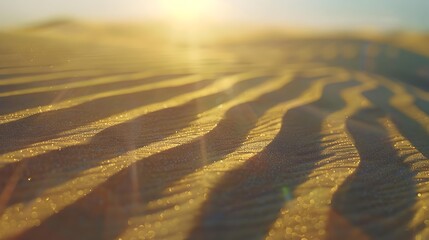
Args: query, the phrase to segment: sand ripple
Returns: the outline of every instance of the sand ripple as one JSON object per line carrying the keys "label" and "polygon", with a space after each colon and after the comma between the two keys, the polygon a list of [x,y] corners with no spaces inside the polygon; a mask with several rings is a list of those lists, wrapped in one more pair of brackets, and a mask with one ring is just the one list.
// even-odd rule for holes
{"label": "sand ripple", "polygon": [[38,34],[1,34],[0,87],[0,239],[349,239],[429,239],[429,75],[429,57],[384,42],[344,38],[321,38],[247,41],[198,47],[166,46],[151,49],[106,42],[99,43],[43,37]]}

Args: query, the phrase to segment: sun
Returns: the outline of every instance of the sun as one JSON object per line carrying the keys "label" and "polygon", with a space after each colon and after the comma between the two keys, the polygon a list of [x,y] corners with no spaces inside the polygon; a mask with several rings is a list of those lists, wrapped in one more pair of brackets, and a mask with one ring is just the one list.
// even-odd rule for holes
{"label": "sun", "polygon": [[215,0],[159,0],[159,6],[160,10],[165,17],[170,21],[177,23],[185,23],[189,24],[208,20],[213,13],[215,8]]}

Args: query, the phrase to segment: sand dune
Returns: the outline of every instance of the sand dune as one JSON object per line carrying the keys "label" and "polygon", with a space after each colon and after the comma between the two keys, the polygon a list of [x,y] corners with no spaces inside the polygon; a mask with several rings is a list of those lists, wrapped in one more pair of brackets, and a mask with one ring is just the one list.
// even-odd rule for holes
{"label": "sand dune", "polygon": [[[59,22],[17,32],[1,33],[0,38],[0,169],[0,239],[353,239],[429,239],[429,61],[424,48],[412,47],[401,37],[338,36],[258,37],[208,42],[196,45],[168,42],[161,33],[146,40],[135,28],[119,34],[108,28]],[[74,37],[63,37],[73,29]],[[94,31],[101,36],[91,40],[94,35]]]}

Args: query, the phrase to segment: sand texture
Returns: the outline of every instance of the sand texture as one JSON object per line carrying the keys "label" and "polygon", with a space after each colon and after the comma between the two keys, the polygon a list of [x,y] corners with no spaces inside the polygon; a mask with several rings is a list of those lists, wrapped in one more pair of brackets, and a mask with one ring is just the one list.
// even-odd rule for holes
{"label": "sand texture", "polygon": [[44,26],[40,29],[0,33],[0,239],[302,239],[429,239],[429,59],[427,49],[393,38],[375,38],[350,36],[249,38],[222,41],[177,43],[150,35],[137,37],[128,33],[103,31],[88,33],[78,27]]}

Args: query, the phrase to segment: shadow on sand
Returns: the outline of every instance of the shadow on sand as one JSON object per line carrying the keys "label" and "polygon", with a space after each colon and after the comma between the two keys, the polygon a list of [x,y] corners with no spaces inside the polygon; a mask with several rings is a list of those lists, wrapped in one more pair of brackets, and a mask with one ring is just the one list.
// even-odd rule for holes
{"label": "shadow on sand", "polygon": [[297,186],[304,182],[320,160],[330,156],[322,154],[323,148],[320,144],[322,140],[321,127],[327,116],[345,107],[345,103],[340,95],[342,90],[359,84],[355,81],[332,84],[326,87],[321,98],[317,101],[291,110],[284,115],[281,130],[272,142],[261,152],[248,160],[240,167],[227,173],[209,195],[208,200],[203,206],[201,216],[196,220],[197,225],[192,232],[190,239],[260,239],[265,237],[269,229],[277,218],[281,209],[289,196],[284,196],[283,189],[287,188],[292,193]]}
{"label": "shadow on sand", "polygon": [[411,118],[391,105],[390,102],[391,98],[395,95],[388,89],[381,86],[371,91],[364,92],[364,96],[368,99],[375,105],[379,107],[384,110],[398,129],[401,134],[407,139],[427,158],[429,158],[429,146],[428,142],[429,136],[425,128],[414,119]]}
{"label": "shadow on sand", "polygon": [[[108,128],[95,135],[90,142],[85,144],[72,146],[33,157],[27,158],[15,163],[8,164],[4,168],[0,169],[0,176],[2,176],[0,183],[0,190],[8,184],[9,180],[17,171],[22,171],[16,187],[14,193],[9,200],[9,204],[28,201],[34,198],[41,192],[49,188],[60,184],[75,177],[82,171],[99,165],[101,161],[113,158],[121,155],[129,151],[140,148],[161,140],[188,126],[192,121],[197,119],[198,114],[213,108],[233,98],[237,95],[264,82],[269,77],[261,77],[243,81],[236,84],[228,92],[220,92],[192,100],[182,105],[153,112],[124,123]],[[145,96],[151,101],[157,101],[156,94],[161,94],[160,92],[154,91],[152,100],[149,96]],[[175,90],[171,89],[170,92],[177,94],[179,90]],[[184,88],[196,88],[197,86],[190,85]],[[27,181],[28,177],[33,180]],[[137,104],[142,102],[135,101]],[[190,89],[184,89],[185,92]]]}
{"label": "shadow on sand", "polygon": [[57,137],[59,133],[79,127],[104,118],[150,104],[159,102],[203,88],[212,83],[212,80],[203,80],[199,82],[187,84],[175,87],[168,87],[127,94],[119,95],[98,99],[80,104],[72,107],[33,115],[22,119],[0,125],[0,141],[2,144],[0,147],[0,154],[18,150],[35,143],[45,141]]}
{"label": "shadow on sand", "polygon": [[[174,182],[202,167],[220,160],[228,154],[233,152],[242,145],[251,129],[253,129],[259,117],[276,104],[297,98],[303,92],[316,80],[313,79],[297,79],[276,90],[266,94],[253,101],[241,104],[229,109],[215,128],[205,135],[196,139],[190,143],[178,146],[171,149],[140,160],[129,167],[116,174],[95,189],[89,194],[46,220],[41,225],[29,230],[16,238],[25,239],[29,237],[43,238],[48,236],[60,239],[73,239],[73,232],[80,232],[80,239],[115,239],[127,228],[129,217],[147,215],[147,205],[151,200],[155,200],[162,196],[164,190]],[[72,225],[65,222],[74,219]],[[62,228],[63,224],[68,224],[69,228]],[[132,186],[140,186],[136,189]],[[136,180],[133,176],[138,176]]]}
{"label": "shadow on sand", "polygon": [[[2,102],[2,107],[0,110],[0,114],[7,114],[31,108],[53,104],[72,98],[91,95],[104,92],[127,88],[140,86],[151,83],[161,81],[172,79],[174,78],[188,76],[185,74],[177,74],[173,75],[166,75],[147,78],[144,78],[140,80],[128,80],[124,79],[123,81],[111,83],[107,83],[93,86],[85,86],[68,89],[36,93],[31,93],[20,95],[0,97],[0,102]],[[8,86],[1,86],[0,89],[7,87]]]}
{"label": "shadow on sand", "polygon": [[[346,124],[350,135],[353,139],[361,159],[360,164],[353,174],[348,177],[345,182],[341,185],[333,196],[332,207],[327,227],[328,239],[412,239],[415,229],[407,228],[414,216],[414,206],[416,202],[416,187],[415,174],[409,165],[404,163],[405,159],[398,156],[398,151],[393,148],[394,140],[381,121],[386,117],[380,108],[367,108],[358,112],[349,119]],[[379,89],[369,92],[378,93]]]}

